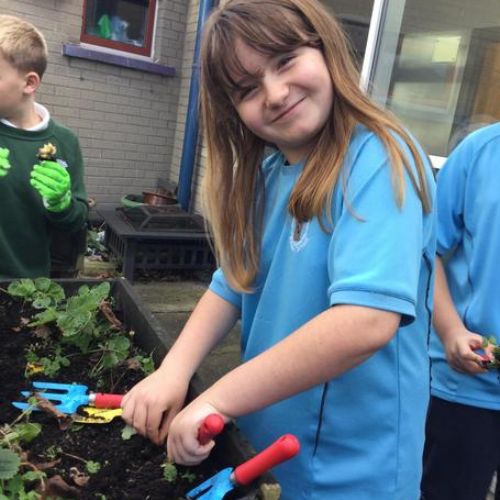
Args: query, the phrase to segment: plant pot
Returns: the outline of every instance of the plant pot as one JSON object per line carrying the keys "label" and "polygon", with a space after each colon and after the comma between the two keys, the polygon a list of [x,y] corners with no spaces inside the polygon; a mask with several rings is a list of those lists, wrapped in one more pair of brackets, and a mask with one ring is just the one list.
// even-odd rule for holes
{"label": "plant pot", "polygon": [[177,199],[171,194],[162,192],[154,191],[143,191],[144,201],[145,204],[150,205],[157,206],[172,205],[177,203]]}
{"label": "plant pot", "polygon": [[133,208],[145,205],[144,200],[144,196],[142,195],[127,194],[121,198],[121,205],[127,208]]}

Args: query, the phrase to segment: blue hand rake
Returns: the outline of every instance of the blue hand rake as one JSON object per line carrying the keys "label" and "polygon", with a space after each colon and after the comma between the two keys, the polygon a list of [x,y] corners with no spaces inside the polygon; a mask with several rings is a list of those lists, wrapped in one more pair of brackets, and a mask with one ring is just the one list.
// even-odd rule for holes
{"label": "blue hand rake", "polygon": [[[34,396],[35,392],[45,399],[55,403],[55,408],[61,412],[68,414],[72,414],[76,412],[79,406],[91,404],[97,408],[119,408],[122,400],[123,396],[118,394],[90,393],[87,386],[80,384],[66,384],[50,382],[33,382],[33,388],[38,391],[21,391],[22,396],[26,398]],[[26,402],[16,402],[11,403],[17,408],[23,410],[39,410],[36,405],[32,405]],[[57,392],[45,392],[49,390]]]}

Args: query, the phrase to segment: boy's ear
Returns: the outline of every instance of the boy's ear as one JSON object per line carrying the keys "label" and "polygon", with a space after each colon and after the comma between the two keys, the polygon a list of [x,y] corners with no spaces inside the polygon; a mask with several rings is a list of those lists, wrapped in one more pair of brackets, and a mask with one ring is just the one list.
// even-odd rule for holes
{"label": "boy's ear", "polygon": [[36,92],[40,85],[41,80],[39,74],[33,71],[31,71],[27,73],[26,74],[24,78],[25,80],[25,84],[24,93],[27,95],[32,95]]}

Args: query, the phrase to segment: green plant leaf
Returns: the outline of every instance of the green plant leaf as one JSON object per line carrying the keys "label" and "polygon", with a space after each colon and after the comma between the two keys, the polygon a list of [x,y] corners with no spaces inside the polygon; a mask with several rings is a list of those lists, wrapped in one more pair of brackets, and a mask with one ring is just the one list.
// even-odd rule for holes
{"label": "green plant leaf", "polygon": [[63,287],[51,279],[42,277],[34,280],[34,283],[40,296],[45,296],[50,298],[53,304],[56,304],[65,299],[65,293]]}
{"label": "green plant leaf", "polygon": [[195,482],[197,478],[196,474],[186,471],[181,474],[181,478],[185,480],[189,483],[193,483]]}
{"label": "green plant leaf", "polygon": [[35,439],[40,433],[42,428],[40,423],[26,422],[28,423],[22,423],[14,425],[14,429],[19,435],[19,440],[23,442],[28,443]]}
{"label": "green plant leaf", "polygon": [[147,375],[152,374],[155,370],[155,366],[153,358],[150,356],[147,357],[138,355],[139,356],[135,356],[135,359],[139,362],[141,369],[145,375]]}
{"label": "green plant leaf", "polygon": [[21,462],[20,457],[14,452],[10,450],[6,449],[0,449],[0,480],[10,479],[14,477],[18,472]]}
{"label": "green plant leaf", "polygon": [[82,331],[85,327],[92,319],[92,313],[88,310],[75,310],[60,314],[57,319],[57,325],[61,330],[64,337],[71,337],[76,335]]}
{"label": "green plant leaf", "polygon": [[70,306],[70,301],[73,305],[70,307],[82,307],[90,309],[97,309],[103,300],[109,297],[111,286],[109,282],[104,282],[90,289],[87,285],[80,287],[77,295],[68,300],[68,309]]}
{"label": "green plant leaf", "polygon": [[130,440],[133,435],[137,434],[137,433],[133,427],[128,425],[126,425],[122,430],[121,434],[121,438],[124,440]]}
{"label": "green plant leaf", "polygon": [[44,456],[50,460],[54,460],[61,454],[62,450],[60,446],[52,445],[51,446],[47,448],[44,454]]}
{"label": "green plant leaf", "polygon": [[56,321],[58,314],[56,310],[52,308],[49,308],[33,316],[34,321],[32,321],[27,325],[31,327],[47,324]]}
{"label": "green plant leaf", "polygon": [[105,347],[107,350],[112,351],[118,360],[119,361],[125,360],[128,356],[130,347],[130,341],[127,337],[121,336],[113,336],[107,343]]}
{"label": "green plant leaf", "polygon": [[41,278],[37,278],[34,280],[34,284],[37,290],[44,292],[46,292],[50,289],[52,282],[49,278],[43,277],[39,277]]}
{"label": "green plant leaf", "polygon": [[10,283],[8,287],[8,292],[11,296],[20,297],[28,299],[36,292],[36,287],[32,279],[22,278],[24,279],[17,280]]}
{"label": "green plant leaf", "polygon": [[47,296],[41,296],[37,297],[32,303],[32,306],[36,309],[45,309],[49,307],[52,303],[53,302],[51,298]]}
{"label": "green plant leaf", "polygon": [[176,481],[178,474],[177,468],[175,464],[173,463],[167,462],[163,464],[160,466],[164,469],[163,474],[163,478],[168,482],[173,483]]}
{"label": "green plant leaf", "polygon": [[101,469],[101,465],[99,462],[88,460],[86,463],[86,469],[89,474],[96,474]]}
{"label": "green plant leaf", "polygon": [[46,475],[45,473],[41,471],[28,471],[22,475],[23,480],[30,482],[37,481],[47,476]]}
{"label": "green plant leaf", "polygon": [[104,300],[109,297],[111,286],[110,282],[104,281],[106,282],[102,282],[99,286],[92,288],[91,292],[95,297],[99,304]]}

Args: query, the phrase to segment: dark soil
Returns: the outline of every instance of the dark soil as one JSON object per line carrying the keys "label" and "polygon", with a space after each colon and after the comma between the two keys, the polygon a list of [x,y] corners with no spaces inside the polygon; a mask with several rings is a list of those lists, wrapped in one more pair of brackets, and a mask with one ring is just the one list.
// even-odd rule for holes
{"label": "dark soil", "polygon": [[[48,477],[59,475],[69,484],[74,486],[69,473],[72,466],[85,473],[85,461],[92,460],[101,464],[100,472],[91,475],[87,486],[79,488],[79,499],[108,499],[162,500],[183,498],[187,491],[217,472],[218,467],[210,463],[210,459],[197,467],[186,468],[178,467],[179,475],[187,471],[196,475],[194,482],[190,483],[183,479],[174,485],[164,480],[161,466],[166,460],[165,450],[137,435],[128,440],[122,440],[121,433],[125,425],[119,417],[109,424],[71,424],[68,430],[61,430],[56,419],[42,412],[33,412],[29,420],[43,424],[42,432],[27,448],[29,461],[35,464],[50,462],[48,450],[58,449],[59,464],[45,471]],[[28,345],[37,340],[28,328],[19,328],[21,317],[30,317],[32,312],[28,306],[0,291],[0,364],[2,375],[0,394],[0,425],[13,422],[21,412],[9,403],[21,399],[20,390],[30,389],[30,380],[25,379],[24,374],[26,362],[24,354]],[[66,383],[79,383],[87,385],[91,391],[96,390],[96,381],[88,378],[89,368],[95,360],[78,355],[71,358],[71,365],[60,372],[55,381]],[[116,383],[113,392],[124,393],[143,377],[142,373],[128,370]],[[43,375],[39,380],[48,378]]]}

